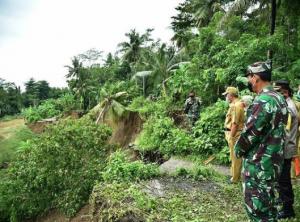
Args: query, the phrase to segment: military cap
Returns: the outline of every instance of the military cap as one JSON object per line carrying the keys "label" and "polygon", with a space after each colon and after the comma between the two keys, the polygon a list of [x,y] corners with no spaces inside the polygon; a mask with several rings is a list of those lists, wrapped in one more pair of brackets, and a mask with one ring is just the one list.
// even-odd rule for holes
{"label": "military cap", "polygon": [[223,95],[227,95],[228,93],[236,95],[238,95],[238,89],[234,87],[227,87],[226,91],[223,93],[221,94]]}
{"label": "military cap", "polygon": [[267,81],[271,81],[271,68],[269,63],[267,62],[257,62],[248,66],[246,76],[253,74],[255,74],[261,77],[261,79]]}
{"label": "military cap", "polygon": [[286,80],[277,80],[276,82],[275,80],[274,89],[276,90],[285,89],[283,90],[287,90],[291,93],[289,94],[293,94],[293,90],[291,89],[288,81]]}
{"label": "military cap", "polygon": [[276,89],[277,87],[281,89],[290,90],[291,90],[290,85],[289,87],[289,82],[286,80],[279,80],[275,81],[275,84],[274,85]]}

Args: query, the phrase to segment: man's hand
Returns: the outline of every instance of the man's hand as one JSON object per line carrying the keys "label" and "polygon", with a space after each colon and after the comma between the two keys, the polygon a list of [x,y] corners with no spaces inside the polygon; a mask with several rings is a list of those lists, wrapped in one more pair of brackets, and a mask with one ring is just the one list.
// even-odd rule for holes
{"label": "man's hand", "polygon": [[233,123],[231,127],[230,133],[230,137],[233,137],[231,138],[235,137],[237,131],[238,125],[235,123]]}

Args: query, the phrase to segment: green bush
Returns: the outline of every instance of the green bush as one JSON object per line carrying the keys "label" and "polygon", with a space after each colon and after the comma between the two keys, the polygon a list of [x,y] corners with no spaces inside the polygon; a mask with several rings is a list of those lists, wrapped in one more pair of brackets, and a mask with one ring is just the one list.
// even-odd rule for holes
{"label": "green bush", "polygon": [[55,100],[55,104],[56,108],[57,109],[64,113],[68,113],[73,110],[77,110],[80,109],[80,105],[78,101],[77,102],[74,95],[70,93],[67,93],[63,95],[62,96]]}
{"label": "green bush", "polygon": [[[91,195],[90,200],[90,214],[92,217],[93,221],[146,221],[146,219],[157,206],[157,202],[154,198],[142,191],[139,186],[131,183],[125,182],[127,183],[100,183],[95,186]],[[157,220],[148,220],[151,221],[159,221]]]}
{"label": "green bush", "polygon": [[168,138],[169,135],[172,128],[174,128],[174,124],[170,118],[166,117],[160,118],[161,117],[156,117],[152,116],[143,126],[143,130],[138,140],[138,146],[140,151],[155,151],[160,150],[163,141]]}
{"label": "green bush", "polygon": [[61,113],[60,110],[57,109],[55,102],[56,101],[52,99],[44,101],[41,105],[40,105],[36,107],[30,107],[26,109],[22,112],[26,121],[30,123],[39,121],[39,120],[56,116],[60,114]]}
{"label": "green bush", "polygon": [[10,218],[16,220],[23,221],[28,217],[33,217],[51,208],[57,208],[69,216],[73,215],[86,201],[96,180],[101,178],[99,173],[103,170],[110,146],[106,145],[107,140],[111,134],[109,127],[97,125],[86,118],[79,120],[67,120],[59,122],[57,125],[50,126],[40,137],[34,139],[27,144],[26,148],[20,150],[16,161],[12,163],[5,178],[1,178],[0,185],[0,214],[3,220]]}
{"label": "green bush", "polygon": [[191,143],[192,145],[192,137],[186,132],[181,129],[177,128],[176,127],[171,119],[167,117],[156,117],[152,116],[144,125],[143,130],[138,140],[138,149],[143,152],[151,151],[152,152],[159,152],[165,155],[181,155],[179,154],[185,155],[190,154],[192,151]]}
{"label": "green bush", "polygon": [[107,165],[104,170],[102,174],[103,180],[106,182],[118,181],[119,182],[131,182],[139,180],[149,179],[153,177],[158,176],[159,174],[158,166],[153,164],[145,164],[141,161],[137,161],[131,162],[128,159],[128,158],[125,153],[121,151],[117,151],[117,152],[111,154]]}
{"label": "green bush", "polygon": [[150,116],[167,116],[168,111],[171,110],[172,102],[170,98],[161,98],[163,97],[157,98],[157,101],[153,101],[147,98],[145,98],[141,96],[142,97],[137,97],[133,99],[132,103],[130,104],[128,108],[133,111],[139,112],[140,113],[142,117],[147,118]]}
{"label": "green bush", "polygon": [[115,94],[119,92],[127,92],[127,95],[123,96],[117,100],[123,105],[128,105],[132,102],[134,98],[139,96],[140,95],[139,90],[135,83],[130,81],[115,81],[113,82],[108,82],[104,84],[101,88],[99,95],[98,101],[103,101],[108,95],[110,96]]}
{"label": "green bush", "polygon": [[143,152],[151,151],[153,152],[158,151],[162,154],[171,155],[186,155],[190,154],[206,156],[219,153],[226,144],[224,136],[224,123],[227,106],[226,102],[221,100],[211,106],[206,108],[201,114],[200,120],[196,124],[190,132],[184,130],[176,127],[171,119],[167,117],[154,116],[150,117],[144,125],[143,130],[138,140],[138,149]]}
{"label": "green bush", "polygon": [[193,149],[192,145],[193,139],[187,132],[181,129],[177,128],[172,128],[169,133],[167,137],[163,140],[160,146],[160,151],[162,154],[173,155],[187,155],[193,153]]}
{"label": "green bush", "polygon": [[42,119],[49,118],[61,115],[65,113],[69,113],[70,111],[78,109],[80,105],[79,104],[75,99],[75,98],[72,94],[68,93],[63,95],[57,99],[52,99],[46,100],[40,105],[36,107],[30,107],[26,109],[23,110],[22,113],[24,117],[29,123],[36,122]]}
{"label": "green bush", "polygon": [[196,122],[196,124],[192,131],[193,133],[194,140],[192,145],[195,153],[206,155],[206,156],[220,152],[223,147],[226,146],[224,131],[224,123],[228,106],[225,101],[220,100],[211,106],[206,108],[201,114],[200,120]]}
{"label": "green bush", "polygon": [[197,181],[210,180],[217,180],[217,179],[222,177],[211,167],[209,166],[197,165],[192,169],[178,168],[173,176],[177,177],[178,176],[184,177],[191,178]]}

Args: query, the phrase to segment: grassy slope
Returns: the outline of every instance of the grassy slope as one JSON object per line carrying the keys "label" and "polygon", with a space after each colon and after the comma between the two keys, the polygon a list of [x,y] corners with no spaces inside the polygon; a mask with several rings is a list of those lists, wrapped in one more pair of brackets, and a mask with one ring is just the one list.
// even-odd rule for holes
{"label": "grassy slope", "polygon": [[33,134],[32,133],[24,124],[24,120],[22,119],[13,119],[15,120],[5,121],[1,121],[0,124],[0,165],[4,162],[9,162],[14,156],[16,150],[20,143],[20,142],[25,141],[30,138],[31,138]]}

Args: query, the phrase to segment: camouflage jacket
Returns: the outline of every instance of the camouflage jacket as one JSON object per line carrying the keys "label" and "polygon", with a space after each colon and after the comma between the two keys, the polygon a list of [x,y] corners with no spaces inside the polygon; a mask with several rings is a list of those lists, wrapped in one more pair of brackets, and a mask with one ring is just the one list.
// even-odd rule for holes
{"label": "camouflage jacket", "polygon": [[283,160],[283,151],[285,140],[285,127],[288,117],[288,111],[286,102],[282,95],[276,92],[271,86],[267,86],[262,91],[255,99],[253,103],[249,108],[247,114],[247,120],[240,137],[235,146],[235,155],[238,157],[243,157],[243,172],[244,176],[253,177],[265,180],[272,180],[278,178]]}
{"label": "camouflage jacket", "polygon": [[185,102],[184,108],[184,112],[189,115],[191,116],[198,117],[199,117],[200,112],[201,100],[197,97],[196,97],[193,99],[189,97]]}

